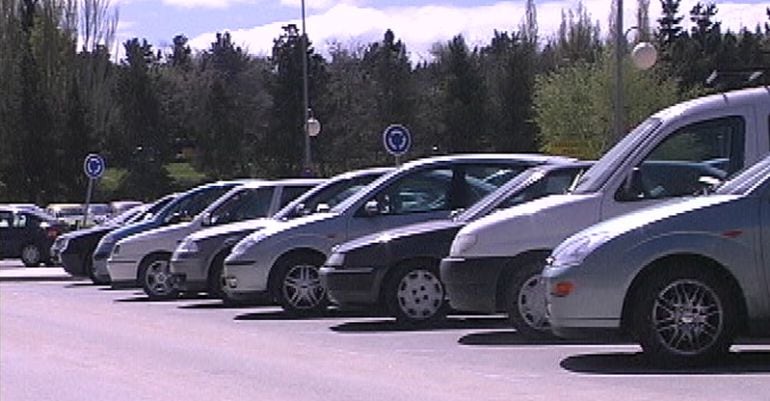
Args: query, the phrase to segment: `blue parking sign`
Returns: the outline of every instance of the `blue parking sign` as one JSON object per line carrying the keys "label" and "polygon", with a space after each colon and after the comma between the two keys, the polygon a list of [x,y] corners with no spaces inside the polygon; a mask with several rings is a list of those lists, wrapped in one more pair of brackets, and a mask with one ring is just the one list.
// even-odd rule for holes
{"label": "blue parking sign", "polygon": [[411,133],[405,126],[398,124],[394,124],[387,127],[383,133],[383,143],[386,150],[391,154],[395,156],[400,156],[406,153],[410,149],[411,143]]}
{"label": "blue parking sign", "polygon": [[84,171],[87,176],[91,179],[96,179],[102,176],[105,170],[106,166],[104,159],[100,155],[96,154],[88,154],[84,161]]}

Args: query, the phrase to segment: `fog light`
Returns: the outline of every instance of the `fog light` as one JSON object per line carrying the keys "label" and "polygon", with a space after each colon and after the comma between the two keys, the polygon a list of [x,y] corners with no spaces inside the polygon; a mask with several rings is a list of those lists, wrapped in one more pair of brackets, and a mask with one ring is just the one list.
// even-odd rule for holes
{"label": "fog light", "polygon": [[552,289],[551,294],[558,297],[564,297],[569,295],[574,289],[574,283],[567,281],[563,281],[555,284]]}
{"label": "fog light", "polygon": [[238,282],[237,278],[233,277],[228,277],[226,278],[225,279],[227,284],[229,288],[235,288],[238,286]]}

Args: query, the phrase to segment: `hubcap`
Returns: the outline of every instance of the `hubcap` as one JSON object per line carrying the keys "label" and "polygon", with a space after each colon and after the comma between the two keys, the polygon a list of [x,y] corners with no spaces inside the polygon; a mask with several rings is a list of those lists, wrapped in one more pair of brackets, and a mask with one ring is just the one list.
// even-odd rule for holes
{"label": "hubcap", "polygon": [[170,280],[170,273],[168,261],[162,260],[153,262],[148,268],[146,278],[147,287],[149,288],[153,295],[168,295],[172,290]]}
{"label": "hubcap", "polygon": [[325,299],[325,290],[321,283],[317,266],[310,265],[298,265],[291,268],[284,279],[282,287],[283,296],[291,306],[297,309],[311,309],[319,305]]}
{"label": "hubcap", "polygon": [[539,274],[532,276],[524,282],[519,291],[517,299],[518,311],[525,322],[532,328],[542,331],[548,330],[550,326],[547,317],[547,312],[545,292],[545,286],[541,279]]}
{"label": "hubcap", "polygon": [[714,344],[723,327],[723,309],[719,298],[709,287],[698,281],[683,279],[674,282],[660,292],[653,306],[652,315],[652,322],[658,337],[666,348],[677,354],[698,354]]}
{"label": "hubcap", "polygon": [[40,253],[36,246],[34,246],[30,245],[25,247],[22,252],[22,256],[24,260],[30,263],[35,263],[39,261],[40,255]]}
{"label": "hubcap", "polygon": [[441,307],[444,299],[444,289],[442,283],[431,271],[419,269],[410,272],[401,279],[398,286],[396,295],[400,309],[405,315],[411,319],[420,320],[428,319],[435,315]]}

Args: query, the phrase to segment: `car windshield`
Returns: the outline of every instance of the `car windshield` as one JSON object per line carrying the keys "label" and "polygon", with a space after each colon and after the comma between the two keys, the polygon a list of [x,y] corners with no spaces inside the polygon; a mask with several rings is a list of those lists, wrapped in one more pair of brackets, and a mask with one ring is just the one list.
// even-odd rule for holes
{"label": "car windshield", "polygon": [[136,216],[142,214],[144,207],[142,206],[137,206],[127,210],[107,220],[102,224],[107,225],[114,225],[123,224],[127,222]]}
{"label": "car windshield", "polygon": [[541,178],[544,174],[540,168],[530,168],[503,185],[497,190],[489,194],[469,208],[456,216],[454,220],[462,222],[468,222],[476,219],[487,213],[489,209],[494,207],[493,205],[501,202],[506,198],[510,196],[511,191],[522,186],[527,186]]}
{"label": "car windshield", "polygon": [[770,179],[770,155],[759,162],[745,169],[730,180],[726,181],[713,192],[719,194],[724,194],[741,195],[746,194]]}
{"label": "car windshield", "polygon": [[614,171],[616,171],[627,157],[629,153],[638,148],[640,144],[648,138],[662,124],[660,119],[651,117],[640,124],[607,152],[594,166],[582,175],[572,192],[580,194],[591,193],[598,191],[599,189]]}

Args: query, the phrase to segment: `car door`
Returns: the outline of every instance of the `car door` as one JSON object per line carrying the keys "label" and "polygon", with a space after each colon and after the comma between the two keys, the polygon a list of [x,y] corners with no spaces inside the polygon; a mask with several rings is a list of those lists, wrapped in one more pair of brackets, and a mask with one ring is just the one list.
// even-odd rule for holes
{"label": "car door", "polygon": [[760,200],[760,217],[761,221],[760,236],[760,250],[759,259],[760,265],[763,269],[766,286],[765,300],[764,304],[766,308],[764,315],[767,317],[770,330],[770,182],[766,182]]}
{"label": "car door", "polygon": [[601,218],[605,219],[657,203],[666,199],[692,195],[731,176],[742,168],[745,162],[748,121],[744,114],[738,114],[699,121],[679,128],[660,142],[629,170],[618,181],[614,188],[610,186],[603,196]]}

